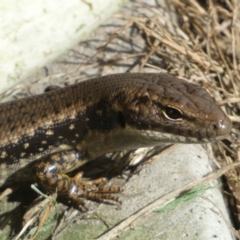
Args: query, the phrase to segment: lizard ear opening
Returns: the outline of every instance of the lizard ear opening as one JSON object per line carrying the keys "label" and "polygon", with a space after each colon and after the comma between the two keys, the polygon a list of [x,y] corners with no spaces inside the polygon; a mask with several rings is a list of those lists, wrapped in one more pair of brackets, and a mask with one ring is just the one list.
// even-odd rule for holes
{"label": "lizard ear opening", "polygon": [[120,110],[118,113],[118,121],[119,125],[123,128],[125,128],[126,125],[124,116],[122,112]]}

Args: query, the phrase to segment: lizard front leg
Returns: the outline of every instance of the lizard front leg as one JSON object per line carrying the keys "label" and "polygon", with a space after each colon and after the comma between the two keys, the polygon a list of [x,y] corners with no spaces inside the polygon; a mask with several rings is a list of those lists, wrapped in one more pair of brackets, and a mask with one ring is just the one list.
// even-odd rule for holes
{"label": "lizard front leg", "polygon": [[74,177],[70,177],[65,173],[74,169],[74,167],[78,165],[81,160],[84,163],[82,154],[74,149],[70,151],[65,151],[48,155],[37,161],[34,165],[32,170],[35,177],[36,182],[45,190],[49,192],[56,192],[61,195],[72,201],[76,206],[82,205],[84,208],[84,203],[81,198],[96,200],[100,201],[109,200],[120,203],[118,197],[114,196],[113,193],[118,193],[122,190],[118,187],[101,187],[102,183],[106,182],[108,180],[105,178],[101,178],[87,181],[82,179],[82,173],[77,173]]}

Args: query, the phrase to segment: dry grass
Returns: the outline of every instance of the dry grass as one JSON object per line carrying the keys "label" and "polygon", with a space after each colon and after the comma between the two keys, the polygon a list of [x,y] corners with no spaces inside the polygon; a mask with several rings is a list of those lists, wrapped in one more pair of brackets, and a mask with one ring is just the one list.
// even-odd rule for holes
{"label": "dry grass", "polygon": [[[199,83],[206,87],[215,98],[230,117],[233,122],[233,128],[231,134],[227,140],[220,142],[215,145],[215,153],[219,166],[222,167],[239,161],[239,124],[240,120],[239,113],[240,92],[239,57],[240,44],[239,39],[240,24],[239,13],[240,1],[214,1],[210,0],[206,5],[198,3],[197,1],[185,1],[169,0],[168,2],[176,11],[179,27],[165,28],[161,23],[157,15],[150,19],[144,18],[132,19],[135,25],[145,34],[148,45],[148,53],[143,57],[142,61],[150,65],[154,65],[149,59],[149,54],[155,54],[161,57],[168,67],[168,71],[172,73]],[[230,190],[229,194],[235,198],[236,202],[235,208],[232,209],[235,220],[236,227],[239,229],[240,225],[238,216],[240,208],[240,167],[238,166],[225,173],[227,183]],[[180,34],[177,36],[168,29],[173,29]]]}

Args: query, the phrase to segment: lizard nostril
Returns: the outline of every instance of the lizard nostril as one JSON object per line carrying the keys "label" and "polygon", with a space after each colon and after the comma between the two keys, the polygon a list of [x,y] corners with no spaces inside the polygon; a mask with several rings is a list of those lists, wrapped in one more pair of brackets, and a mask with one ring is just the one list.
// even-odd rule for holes
{"label": "lizard nostril", "polygon": [[230,133],[232,126],[231,120],[227,117],[225,119],[213,124],[212,125],[212,129],[217,133],[215,134],[219,137],[224,137],[224,135],[226,135]]}
{"label": "lizard nostril", "polygon": [[218,128],[217,124],[213,124],[212,128],[214,129],[212,130],[216,130],[214,131],[218,130]]}

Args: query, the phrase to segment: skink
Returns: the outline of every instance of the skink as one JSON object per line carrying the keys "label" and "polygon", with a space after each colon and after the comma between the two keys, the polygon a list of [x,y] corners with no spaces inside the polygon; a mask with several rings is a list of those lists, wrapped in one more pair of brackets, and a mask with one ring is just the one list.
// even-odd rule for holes
{"label": "skink", "polygon": [[129,149],[136,149],[141,147],[156,146],[163,143],[204,143],[222,139],[231,131],[231,121],[205,90],[197,85],[186,82],[168,74],[134,73],[124,73],[90,79],[67,87],[54,90],[38,95],[0,104],[0,187],[3,188],[22,181],[37,182],[49,191],[57,191],[68,196],[73,194],[75,199],[80,196],[80,191],[84,191],[80,183],[79,176],[71,179],[65,174],[79,167],[82,162],[92,160],[106,153]]}

